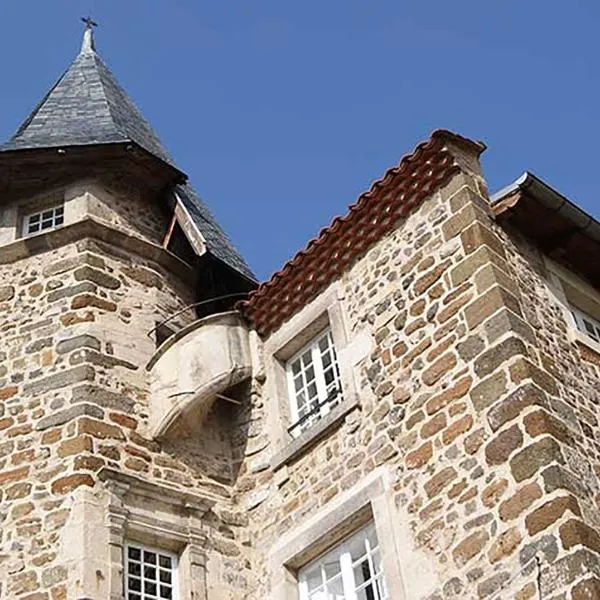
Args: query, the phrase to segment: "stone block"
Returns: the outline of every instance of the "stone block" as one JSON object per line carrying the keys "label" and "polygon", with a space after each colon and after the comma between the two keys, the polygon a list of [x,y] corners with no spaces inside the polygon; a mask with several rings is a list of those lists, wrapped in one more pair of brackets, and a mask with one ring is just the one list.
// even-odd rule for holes
{"label": "stone block", "polygon": [[432,415],[439,411],[456,400],[465,396],[468,392],[472,382],[470,375],[462,378],[452,386],[448,388],[441,393],[434,396],[427,401],[425,407],[427,414]]}
{"label": "stone block", "polygon": [[50,391],[66,387],[84,381],[93,381],[95,377],[95,371],[92,366],[82,365],[77,367],[65,370],[31,382],[24,385],[24,392],[33,396],[38,396]]}
{"label": "stone block", "polygon": [[117,410],[126,413],[132,413],[135,404],[134,400],[123,394],[111,391],[96,385],[89,384],[85,384],[73,388],[71,392],[71,403],[75,404],[83,401],[97,405],[107,409]]}
{"label": "stone block", "polygon": [[58,354],[65,354],[81,348],[89,348],[100,351],[101,347],[101,343],[99,339],[93,336],[87,334],[83,334],[62,340],[57,345],[56,350]]}
{"label": "stone block", "polygon": [[516,424],[496,435],[486,446],[485,451],[486,460],[489,466],[504,464],[513,452],[522,446],[523,442],[523,436],[520,429]]}
{"label": "stone block", "polygon": [[476,328],[488,318],[502,308],[506,308],[520,315],[521,311],[517,298],[508,291],[499,286],[495,286],[469,304],[464,310],[465,316],[469,329],[472,330]]}
{"label": "stone block", "polygon": [[513,554],[518,548],[522,539],[520,532],[515,526],[499,535],[497,539],[492,544],[488,553],[488,557],[491,563],[494,564],[507,558]]}
{"label": "stone block", "polygon": [[504,363],[514,356],[521,355],[526,355],[527,351],[525,345],[521,339],[514,337],[509,337],[487,350],[476,359],[474,363],[474,369],[476,374],[480,377],[485,377],[495,371]]}
{"label": "stone block", "polygon": [[81,486],[86,486],[93,487],[94,483],[94,480],[92,476],[88,474],[77,473],[77,474],[68,475],[54,480],[51,485],[51,490],[53,494],[63,495],[68,493]]}
{"label": "stone block", "polygon": [[480,413],[497,402],[507,391],[507,379],[506,375],[502,370],[485,379],[472,389],[470,395],[471,400],[477,412]]}
{"label": "stone block", "polygon": [[405,463],[408,469],[418,469],[424,466],[433,456],[433,447],[431,441],[427,441],[417,449],[407,454],[405,459]]}
{"label": "stone block", "polygon": [[442,440],[443,444],[448,445],[452,444],[457,438],[466,433],[473,427],[473,419],[471,415],[465,415],[454,422],[442,433]]}
{"label": "stone block", "polygon": [[531,483],[524,486],[520,489],[512,496],[505,501],[501,503],[499,510],[500,517],[504,521],[509,521],[517,518],[535,502],[542,497],[542,491],[540,487],[537,483]]}
{"label": "stone block", "polygon": [[85,293],[73,297],[71,304],[71,310],[77,310],[83,308],[97,308],[109,312],[115,312],[118,306],[113,302],[106,300],[93,294]]}
{"label": "stone block", "polygon": [[564,443],[569,445],[574,444],[574,437],[564,423],[547,412],[542,408],[526,415],[523,421],[527,432],[531,437],[538,437],[547,434]]}
{"label": "stone block", "polygon": [[486,246],[503,258],[506,258],[504,244],[500,238],[486,226],[479,222],[474,222],[460,233],[461,242],[466,255],[469,255],[482,246]]}
{"label": "stone block", "polygon": [[88,434],[95,438],[102,439],[113,439],[124,440],[125,436],[120,428],[114,425],[101,421],[87,417],[83,417],[78,422],[78,428],[77,426],[78,435]]}
{"label": "stone block", "polygon": [[546,393],[537,386],[531,383],[525,383],[507,396],[507,397],[489,411],[488,416],[488,421],[492,429],[496,430],[519,416],[523,410],[531,406],[539,406],[545,408],[549,408],[549,402]]}
{"label": "stone block", "polygon": [[432,385],[437,382],[452,369],[457,365],[457,359],[455,353],[449,352],[436,361],[427,369],[423,372],[422,379],[426,385]]}
{"label": "stone block", "polygon": [[489,539],[489,534],[484,530],[480,530],[472,533],[468,536],[454,548],[452,552],[454,560],[458,567],[462,567],[472,559],[482,552]]}
{"label": "stone block", "polygon": [[[555,523],[568,511],[578,516],[582,516],[577,500],[570,495],[556,498],[546,503],[528,515],[525,520],[526,527],[529,534],[533,536],[546,529]],[[569,528],[567,534],[571,540],[573,533],[572,528]]]}
{"label": "stone block", "polygon": [[482,246],[470,255],[459,262],[450,272],[450,278],[454,286],[458,286],[470,278],[480,269],[485,266],[494,265],[499,269],[504,272],[508,271],[508,266],[505,260],[496,253],[492,251],[486,246]]}
{"label": "stone block", "polygon": [[519,315],[507,308],[501,310],[487,321],[485,322],[484,327],[485,334],[490,345],[507,333],[512,332],[518,335],[525,340],[533,344],[535,343],[535,336],[533,330],[530,325],[523,320]]}
{"label": "stone block", "polygon": [[113,290],[117,289],[121,286],[121,282],[116,278],[102,271],[89,266],[83,266],[75,270],[74,276],[77,281],[90,281],[98,285],[98,286]]}
{"label": "stone block", "polygon": [[86,415],[98,419],[104,419],[104,411],[94,405],[81,403],[50,415],[40,420],[36,424],[36,430],[41,431],[62,425],[71,421],[76,418]]}
{"label": "stone block", "polygon": [[[600,534],[594,529],[579,519],[573,518],[562,524],[559,530],[559,534],[564,548],[568,550],[581,544],[582,545],[599,554],[600,554]],[[573,513],[579,508],[575,503],[574,499],[572,499],[572,506],[569,507]]]}
{"label": "stone block", "polygon": [[517,482],[527,479],[535,474],[542,468],[554,462],[564,464],[565,461],[559,445],[552,437],[546,437],[522,450],[511,459],[510,466],[513,476]]}
{"label": "stone block", "polygon": [[446,467],[432,477],[423,485],[427,495],[430,499],[438,494],[457,477],[457,471],[452,467]]}

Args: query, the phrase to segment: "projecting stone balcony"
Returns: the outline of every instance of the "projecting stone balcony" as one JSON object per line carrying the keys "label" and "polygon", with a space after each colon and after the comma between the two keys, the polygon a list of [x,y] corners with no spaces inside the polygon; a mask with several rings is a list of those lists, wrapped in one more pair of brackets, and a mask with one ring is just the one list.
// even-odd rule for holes
{"label": "projecting stone balcony", "polygon": [[175,334],[162,344],[147,366],[151,374],[151,389],[149,422],[152,436],[158,438],[185,435],[192,425],[196,426],[204,419],[218,395],[225,395],[230,388],[250,377],[252,370],[248,329],[237,312],[233,311],[209,316],[194,323]]}

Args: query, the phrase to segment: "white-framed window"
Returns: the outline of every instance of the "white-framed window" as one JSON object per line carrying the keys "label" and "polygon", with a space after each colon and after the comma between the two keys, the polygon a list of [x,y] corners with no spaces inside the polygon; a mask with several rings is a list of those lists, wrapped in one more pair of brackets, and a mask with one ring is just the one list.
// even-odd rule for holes
{"label": "white-framed window", "polygon": [[339,545],[299,571],[300,600],[385,600],[389,598],[384,578],[381,555],[377,539],[374,522],[370,524]]}
{"label": "white-framed window", "polygon": [[177,583],[177,571],[178,557],[172,553],[133,543],[126,543],[125,548],[125,584],[126,600],[178,600]]}
{"label": "white-framed window", "polygon": [[331,332],[328,328],[312,340],[286,363],[287,378],[291,409],[292,424],[288,431],[296,437],[325,415],[342,400],[342,389],[336,353]]}
{"label": "white-framed window", "polygon": [[25,237],[39,233],[62,225],[64,221],[64,205],[60,205],[54,207],[45,209],[41,211],[26,215],[23,219],[22,235]]}
{"label": "white-framed window", "polygon": [[600,322],[588,314],[577,308],[570,306],[571,312],[574,318],[578,330],[589,337],[596,342],[600,344]]}

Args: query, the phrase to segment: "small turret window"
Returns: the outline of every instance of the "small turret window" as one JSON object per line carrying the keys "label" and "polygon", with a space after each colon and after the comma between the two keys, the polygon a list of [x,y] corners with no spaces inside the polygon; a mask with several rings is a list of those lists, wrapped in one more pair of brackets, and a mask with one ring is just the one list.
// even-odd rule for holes
{"label": "small turret window", "polygon": [[177,556],[167,552],[134,544],[126,544],[125,587],[128,600],[177,600]]}
{"label": "small turret window", "polygon": [[45,210],[26,215],[23,220],[23,224],[22,235],[25,237],[55,228],[63,224],[64,220],[64,205],[60,205],[51,208],[43,209]]}

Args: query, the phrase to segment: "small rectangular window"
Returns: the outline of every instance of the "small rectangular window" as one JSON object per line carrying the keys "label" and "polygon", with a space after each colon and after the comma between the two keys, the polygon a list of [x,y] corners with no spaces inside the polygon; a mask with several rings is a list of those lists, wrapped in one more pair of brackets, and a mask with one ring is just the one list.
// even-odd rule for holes
{"label": "small rectangular window", "polygon": [[300,351],[297,355],[287,362],[286,366],[292,417],[292,425],[288,430],[296,437],[325,415],[342,400],[342,394],[339,370],[336,353],[331,333],[329,329],[315,338]]}
{"label": "small rectangular window", "polygon": [[26,215],[23,220],[22,234],[24,237],[37,234],[57,227],[64,223],[64,205],[49,208],[42,211]]}
{"label": "small rectangular window", "polygon": [[600,322],[595,319],[588,314],[572,306],[571,307],[571,311],[578,329],[583,333],[600,344]]}
{"label": "small rectangular window", "polygon": [[171,553],[135,544],[126,544],[125,549],[126,555],[125,582],[126,600],[178,600],[177,591],[177,557]]}
{"label": "small rectangular window", "polygon": [[302,569],[299,574],[300,600],[385,600],[389,598],[383,574],[382,561],[374,524],[371,523],[346,541]]}

